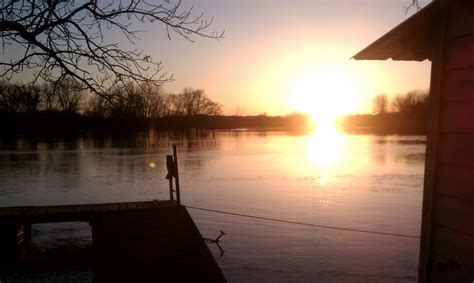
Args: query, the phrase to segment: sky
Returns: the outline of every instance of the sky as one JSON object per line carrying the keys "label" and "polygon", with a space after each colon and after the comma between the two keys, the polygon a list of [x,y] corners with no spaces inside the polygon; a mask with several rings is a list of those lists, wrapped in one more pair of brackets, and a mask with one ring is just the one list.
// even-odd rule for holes
{"label": "sky", "polygon": [[[191,43],[173,32],[169,40],[164,26],[157,23],[136,26],[145,32],[139,34],[140,39],[132,46],[118,31],[106,31],[106,41],[119,43],[122,48],[142,49],[144,53],[162,62],[167,73],[172,74],[175,80],[163,86],[166,92],[178,93],[186,87],[201,89],[213,100],[223,105],[224,114],[256,115],[264,113],[271,115],[284,115],[294,112],[306,112],[315,117],[330,117],[352,113],[370,113],[372,109],[372,98],[379,94],[395,95],[416,89],[428,90],[431,62],[357,61],[349,58],[416,12],[414,8],[405,13],[405,7],[412,0],[182,0],[182,9],[192,8],[193,14],[197,16],[203,13],[205,18],[214,20],[208,32],[225,30],[225,39],[219,40],[197,37]],[[420,0],[421,7],[427,5],[430,0]]]}
{"label": "sky", "polygon": [[[350,60],[352,56],[413,14],[415,9],[405,13],[405,7],[410,0],[229,0],[184,0],[183,7],[192,7],[196,15],[203,12],[205,17],[214,19],[212,30],[225,30],[225,38],[221,41],[196,37],[194,42],[189,42],[174,34],[169,41],[162,27],[154,26],[142,35],[136,46],[163,62],[166,71],[174,75],[175,80],[163,87],[168,91],[177,93],[185,87],[202,88],[209,97],[223,105],[224,114],[242,114],[251,115],[263,113],[270,115],[283,115],[293,112],[317,112],[332,111],[336,114],[355,113],[370,113],[372,108],[371,101],[375,95],[385,93],[390,96],[416,89],[428,90],[430,71],[430,62],[361,61]],[[424,7],[430,1],[420,1]]]}

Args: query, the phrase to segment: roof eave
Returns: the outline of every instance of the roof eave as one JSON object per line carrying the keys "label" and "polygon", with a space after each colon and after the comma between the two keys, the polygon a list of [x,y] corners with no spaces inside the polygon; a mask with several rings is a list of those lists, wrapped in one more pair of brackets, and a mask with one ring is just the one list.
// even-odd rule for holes
{"label": "roof eave", "polygon": [[390,59],[398,61],[418,61],[431,60],[432,56],[432,42],[434,31],[434,22],[438,11],[436,2],[432,2],[412,16],[394,28],[365,48],[352,57],[354,60],[385,60]]}

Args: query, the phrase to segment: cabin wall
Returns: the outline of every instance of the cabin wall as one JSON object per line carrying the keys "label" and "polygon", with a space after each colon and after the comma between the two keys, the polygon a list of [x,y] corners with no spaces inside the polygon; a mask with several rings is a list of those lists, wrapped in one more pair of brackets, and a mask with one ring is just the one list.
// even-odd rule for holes
{"label": "cabin wall", "polygon": [[437,138],[432,206],[428,271],[427,280],[433,282],[474,282],[474,276],[474,0],[451,0],[446,8],[446,19],[444,29],[443,55],[441,67]]}

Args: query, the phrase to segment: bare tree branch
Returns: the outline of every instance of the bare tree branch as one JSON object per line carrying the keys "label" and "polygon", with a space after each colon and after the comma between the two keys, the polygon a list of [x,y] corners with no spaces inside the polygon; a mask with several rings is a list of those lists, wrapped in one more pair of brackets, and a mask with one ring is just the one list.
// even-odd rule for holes
{"label": "bare tree branch", "polygon": [[7,80],[26,69],[34,72],[33,82],[41,79],[47,82],[55,82],[66,77],[74,79],[91,92],[99,95],[108,100],[112,99],[107,89],[120,85],[124,86],[133,83],[140,85],[144,83],[160,86],[164,82],[172,80],[172,76],[162,72],[162,63],[136,49],[131,50],[123,49],[115,42],[109,42],[106,35],[111,30],[118,30],[133,45],[141,31],[136,27],[141,24],[161,23],[166,28],[168,39],[174,33],[192,42],[196,36],[220,40],[224,37],[224,32],[208,31],[213,19],[207,20],[201,14],[193,16],[193,8],[183,9],[180,0],[173,3],[169,1],[158,2],[142,0],[114,0],[110,1],[86,0],[79,1],[69,0],[1,0],[0,15],[0,37],[4,54],[8,46],[22,51],[18,58],[8,59],[4,55],[0,61],[0,77]]}
{"label": "bare tree branch", "polygon": [[410,2],[407,6],[406,4],[404,8],[405,13],[409,13],[408,12],[411,8],[415,8],[417,11],[421,8],[419,4],[419,0],[410,0]]}

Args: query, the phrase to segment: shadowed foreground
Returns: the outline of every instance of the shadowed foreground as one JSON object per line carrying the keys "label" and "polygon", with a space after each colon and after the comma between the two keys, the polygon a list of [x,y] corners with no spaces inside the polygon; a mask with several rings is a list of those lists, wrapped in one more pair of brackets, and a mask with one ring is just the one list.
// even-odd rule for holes
{"label": "shadowed foreground", "polygon": [[179,207],[164,208],[157,210],[145,210],[125,212],[104,215],[99,233],[94,276],[94,282],[130,282],[169,281],[191,282],[197,280],[204,282],[225,282],[223,275],[186,209],[180,205]]}
{"label": "shadowed foreground", "polygon": [[[32,224],[38,223],[78,221],[88,221],[92,227],[92,236],[93,242],[91,258],[94,276],[94,282],[105,282],[192,281],[197,279],[207,282],[225,282],[225,278],[185,207],[177,205],[175,201],[153,201],[149,202],[140,202],[60,206],[18,207],[0,208],[0,222],[3,232],[2,251],[11,251],[3,254],[3,260],[13,259],[22,255],[15,243],[18,235],[22,235],[23,246],[31,237],[31,228],[25,228]],[[46,258],[40,261],[32,258],[25,263],[18,262],[5,265],[6,270],[23,273],[28,270],[37,272],[43,270],[41,262],[55,262]],[[69,265],[88,266],[76,260],[85,258],[77,253],[62,255],[66,270]],[[23,227],[19,231],[17,227]]]}

